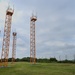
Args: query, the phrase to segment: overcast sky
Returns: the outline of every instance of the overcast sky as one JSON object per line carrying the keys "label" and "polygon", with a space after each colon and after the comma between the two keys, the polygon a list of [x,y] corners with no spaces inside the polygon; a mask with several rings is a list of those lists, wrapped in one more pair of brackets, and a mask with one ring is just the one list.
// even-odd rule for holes
{"label": "overcast sky", "polygon": [[9,57],[12,57],[12,32],[15,31],[17,32],[17,37],[16,54],[16,58],[29,57],[30,55],[30,18],[32,15],[32,13],[37,13],[36,30],[36,57],[39,58],[45,58],[56,57],[58,59],[65,59],[67,55],[67,59],[74,59],[75,49],[75,0],[0,0],[0,31],[1,29],[0,38],[0,57],[1,55],[2,47],[2,43],[4,31],[5,17],[6,10],[8,7],[9,4],[12,8],[14,4],[14,13],[12,17],[12,26],[11,31],[10,46]]}

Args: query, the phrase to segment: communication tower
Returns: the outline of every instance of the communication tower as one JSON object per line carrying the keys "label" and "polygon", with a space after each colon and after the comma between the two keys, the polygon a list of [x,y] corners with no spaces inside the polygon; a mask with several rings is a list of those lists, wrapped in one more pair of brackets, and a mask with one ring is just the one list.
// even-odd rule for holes
{"label": "communication tower", "polygon": [[30,62],[34,64],[36,63],[36,47],[35,34],[35,21],[37,20],[37,16],[32,15],[32,17],[30,19]]}
{"label": "communication tower", "polygon": [[15,62],[16,54],[16,41],[17,33],[15,32],[13,32],[13,39],[12,50],[12,63]]}
{"label": "communication tower", "polygon": [[3,38],[2,51],[1,58],[2,66],[6,66],[4,67],[8,66],[8,59],[9,51],[10,39],[11,26],[12,14],[13,16],[14,10],[12,8],[8,7],[8,9],[6,11],[5,26],[4,27],[4,34]]}

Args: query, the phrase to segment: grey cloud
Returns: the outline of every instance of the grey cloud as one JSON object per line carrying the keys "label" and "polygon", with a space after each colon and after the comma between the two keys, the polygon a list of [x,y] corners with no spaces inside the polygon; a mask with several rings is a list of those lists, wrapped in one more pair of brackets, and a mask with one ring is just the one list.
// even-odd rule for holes
{"label": "grey cloud", "polygon": [[[12,0],[11,3],[14,3],[15,9],[14,11],[22,11],[23,13],[23,14],[20,18],[19,16],[18,22],[14,23],[16,22],[11,23],[14,25],[12,25],[12,29],[16,29],[16,30],[18,34],[17,38],[20,38],[23,42],[17,44],[17,47],[23,48],[22,47],[27,49],[27,50],[24,54],[22,50],[21,54],[19,49],[19,51],[17,51],[18,53],[17,52],[17,57],[20,57],[21,56],[22,58],[22,52],[24,57],[25,54],[25,56],[29,56],[30,38],[30,18],[32,14],[33,9],[36,10],[37,14],[36,31],[36,40],[37,44],[36,42],[37,57],[47,57],[56,56],[58,59],[60,54],[62,57],[62,59],[65,58],[66,53],[69,57],[71,55],[71,57],[68,58],[73,58],[72,56],[73,56],[75,52],[74,50],[75,50],[74,44],[75,38],[75,17],[74,19],[75,11],[74,12],[75,3],[74,5],[75,1],[73,0],[30,0],[32,1],[28,0],[18,0],[18,3],[16,0],[13,2]],[[63,46],[54,45],[57,43],[55,43],[56,41],[59,42],[67,43]],[[46,43],[48,42],[53,42],[54,46],[52,45],[47,45]],[[19,30],[20,27],[23,30]],[[17,15],[16,17],[18,17]],[[16,49],[18,50],[18,48]],[[20,56],[18,55],[20,54]]]}

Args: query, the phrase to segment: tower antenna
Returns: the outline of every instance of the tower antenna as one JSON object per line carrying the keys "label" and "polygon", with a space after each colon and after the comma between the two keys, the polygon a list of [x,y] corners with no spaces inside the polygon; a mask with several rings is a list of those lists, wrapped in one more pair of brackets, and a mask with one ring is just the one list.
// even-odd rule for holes
{"label": "tower antenna", "polygon": [[15,32],[13,32],[13,39],[12,50],[12,63],[16,62],[15,61],[16,55],[16,38],[17,40],[16,36],[17,38],[17,33]]}
{"label": "tower antenna", "polygon": [[4,34],[3,38],[2,51],[1,58],[2,66],[6,66],[4,67],[8,66],[8,59],[9,51],[10,39],[11,26],[12,16],[14,12],[14,10],[11,10],[13,9],[8,6],[8,10],[7,8],[6,13],[5,23],[4,30]]}
{"label": "tower antenna", "polygon": [[32,17],[30,19],[30,62],[35,64],[36,62],[36,42],[35,39],[36,41],[35,37],[35,33],[36,35],[35,30],[35,21],[37,20],[37,16],[33,16],[35,15],[32,13]]}

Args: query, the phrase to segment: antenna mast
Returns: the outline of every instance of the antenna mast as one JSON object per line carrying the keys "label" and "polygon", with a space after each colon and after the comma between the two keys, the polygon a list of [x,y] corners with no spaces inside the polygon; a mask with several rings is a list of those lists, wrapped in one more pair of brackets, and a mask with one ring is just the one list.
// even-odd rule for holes
{"label": "antenna mast", "polygon": [[13,16],[14,10],[12,8],[8,7],[8,9],[6,11],[6,16],[4,29],[4,33],[3,40],[2,51],[1,58],[2,66],[5,66],[5,68],[8,64],[8,59],[9,51],[10,39],[11,26],[12,14]]}
{"label": "antenna mast", "polygon": [[12,63],[15,62],[16,54],[16,41],[17,33],[15,32],[13,32],[13,39],[12,50]]}
{"label": "antenna mast", "polygon": [[35,36],[35,22],[37,19],[37,17],[32,14],[32,17],[30,19],[30,62],[35,64],[36,62],[36,46],[35,43],[36,45]]}

